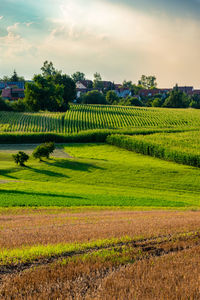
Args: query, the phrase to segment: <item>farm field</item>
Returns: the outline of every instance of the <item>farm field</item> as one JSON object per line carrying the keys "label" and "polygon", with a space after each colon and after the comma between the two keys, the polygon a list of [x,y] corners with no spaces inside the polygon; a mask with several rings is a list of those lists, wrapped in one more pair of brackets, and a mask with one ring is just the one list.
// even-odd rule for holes
{"label": "farm field", "polygon": [[113,206],[149,208],[153,207],[158,208],[198,208],[200,205],[200,191],[199,182],[200,176],[199,169],[181,165],[138,154],[109,145],[103,144],[94,144],[69,144],[65,147],[65,151],[73,158],[69,159],[65,158],[55,158],[41,163],[31,159],[25,168],[15,166],[10,153],[0,154],[1,163],[0,178],[1,185],[0,198],[1,207],[24,206],[101,206]]}
{"label": "farm field", "polygon": [[[0,145],[0,299],[139,299],[200,299],[199,261],[200,257],[200,168],[168,161],[131,151],[107,143],[71,143],[58,145],[54,156],[47,160],[40,162],[31,158],[24,167],[18,167],[13,162],[12,153],[22,150],[30,154],[36,145],[32,144]],[[115,135],[115,139],[119,138],[144,141],[149,146],[158,143],[160,147],[176,147],[177,154],[184,150],[187,155],[199,155],[199,132],[188,125],[187,132],[165,133],[135,136]],[[178,131],[183,125],[175,127]]]}
{"label": "farm field", "polygon": [[0,253],[0,299],[7,299],[15,298],[20,299],[57,299],[61,298],[72,299],[198,299],[200,291],[199,271],[200,245],[199,239],[200,211],[165,211],[137,212],[129,210],[95,209],[74,210],[67,208],[60,210],[56,208],[40,208],[36,209],[30,208],[9,208],[0,211],[0,221],[1,235],[0,243],[2,251]]}
{"label": "farm field", "polygon": [[113,135],[107,138],[107,141],[111,144],[130,150],[143,154],[152,156],[171,161],[174,161],[178,163],[189,165],[196,167],[200,167],[200,130],[196,131],[192,131],[171,133],[157,133],[150,135],[136,135],[132,137],[123,135]]}
{"label": "farm field", "polygon": [[162,127],[179,126],[177,127],[185,126],[194,127],[200,125],[200,113],[198,110],[186,109],[175,109],[153,108],[146,108],[126,107],[103,105],[71,105],[70,110],[65,113],[27,113],[5,112],[0,112],[0,132],[39,132],[66,133],[78,133],[76,132],[92,129],[111,129],[133,127]]}

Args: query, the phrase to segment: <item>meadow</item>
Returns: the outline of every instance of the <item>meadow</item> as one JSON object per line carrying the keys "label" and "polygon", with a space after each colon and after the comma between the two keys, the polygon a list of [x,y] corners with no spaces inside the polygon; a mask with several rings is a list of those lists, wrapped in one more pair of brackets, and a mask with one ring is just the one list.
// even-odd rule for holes
{"label": "meadow", "polygon": [[47,112],[37,113],[0,112],[0,132],[36,132],[67,133],[75,133],[86,130],[103,129],[111,129],[133,127],[169,127],[174,126],[179,127],[183,126],[194,127],[200,125],[200,113],[198,110],[188,109],[189,110],[181,109],[146,108],[127,107],[103,105],[71,105],[70,110],[65,113],[51,113]]}
{"label": "meadow", "polygon": [[86,144],[76,144],[78,143],[64,146],[66,152],[73,158],[69,159],[63,158],[52,158],[41,163],[32,159],[27,163],[27,167],[22,168],[15,166],[10,154],[0,154],[1,160],[0,180],[1,184],[0,199],[1,207],[20,206],[64,206],[68,207],[75,206],[112,206],[149,208],[153,207],[162,208],[198,208],[200,203],[199,170],[195,168],[167,162],[154,158],[133,153],[110,145],[94,143]]}

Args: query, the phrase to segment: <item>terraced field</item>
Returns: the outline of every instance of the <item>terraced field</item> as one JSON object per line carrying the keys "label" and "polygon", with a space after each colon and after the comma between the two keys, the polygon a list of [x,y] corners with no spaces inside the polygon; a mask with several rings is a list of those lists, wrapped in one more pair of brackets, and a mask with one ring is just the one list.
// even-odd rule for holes
{"label": "terraced field", "polygon": [[131,127],[164,127],[179,126],[177,127],[186,126],[200,126],[200,112],[197,110],[187,109],[189,110],[179,109],[147,108],[126,107],[102,105],[72,105],[69,111],[65,113],[51,113],[47,112],[39,113],[26,113],[4,112],[0,112],[0,132],[42,132],[65,133],[74,133],[85,130],[94,129],[111,129]]}

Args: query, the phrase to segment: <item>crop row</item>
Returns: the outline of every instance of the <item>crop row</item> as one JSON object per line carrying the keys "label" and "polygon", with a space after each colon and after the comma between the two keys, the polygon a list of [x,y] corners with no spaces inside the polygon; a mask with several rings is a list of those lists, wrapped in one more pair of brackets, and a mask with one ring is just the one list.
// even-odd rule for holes
{"label": "crop row", "polygon": [[0,132],[43,132],[62,133],[67,134],[72,133],[76,133],[80,131],[92,129],[111,129],[133,127],[160,127],[183,126],[200,126],[200,113],[196,110],[182,110],[151,108],[142,108],[100,105],[72,105],[69,111],[65,113],[48,113],[50,112],[35,113],[0,112]]}
{"label": "crop row", "polygon": [[190,131],[192,132],[172,133],[164,133],[152,134],[151,136],[143,135],[132,136],[122,135],[111,135],[107,137],[107,143],[118,146],[125,149],[146,155],[148,155],[182,164],[188,165],[196,167],[200,167],[200,131]]}

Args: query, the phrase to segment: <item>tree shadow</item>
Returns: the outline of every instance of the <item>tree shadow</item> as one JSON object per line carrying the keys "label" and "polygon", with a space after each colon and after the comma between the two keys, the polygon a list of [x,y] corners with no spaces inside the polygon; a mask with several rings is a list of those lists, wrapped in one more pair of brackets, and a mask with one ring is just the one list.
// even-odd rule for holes
{"label": "tree shadow", "polygon": [[34,167],[27,166],[27,170],[28,169],[36,173],[48,176],[57,177],[69,178],[70,177],[66,175],[61,173],[48,170],[33,168]]}
{"label": "tree shadow", "polygon": [[12,179],[17,179],[17,177],[10,175],[8,174],[12,173],[16,173],[22,170],[22,166],[21,168],[17,167],[13,167],[15,168],[12,168],[0,170],[0,176],[4,176]]}
{"label": "tree shadow", "polygon": [[1,190],[0,188],[0,193],[11,194],[15,193],[13,194],[25,195],[40,196],[47,197],[45,196],[52,197],[60,198],[77,199],[88,199],[83,197],[72,195],[67,195],[59,194],[49,193],[33,192],[29,192],[13,190]]}
{"label": "tree shadow", "polygon": [[51,161],[45,161],[45,165],[46,164],[50,166],[54,166],[60,168],[75,170],[80,171],[87,172],[91,172],[92,169],[106,170],[104,168],[97,166],[93,164],[79,162],[75,161],[68,160],[62,159],[64,160],[59,160],[59,161],[51,159]]}

